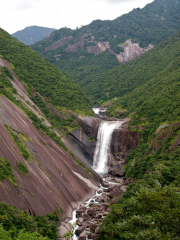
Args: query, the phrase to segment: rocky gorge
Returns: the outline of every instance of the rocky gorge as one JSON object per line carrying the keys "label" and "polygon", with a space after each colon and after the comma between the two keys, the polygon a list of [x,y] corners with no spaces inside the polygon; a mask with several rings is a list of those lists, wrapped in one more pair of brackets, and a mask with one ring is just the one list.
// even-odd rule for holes
{"label": "rocky gorge", "polygon": [[[93,167],[93,169],[103,177],[103,181],[99,189],[97,190],[95,195],[77,208],[73,214],[73,218],[69,223],[67,219],[60,227],[59,235],[61,239],[66,239],[65,236],[77,240],[96,239],[100,225],[105,217],[110,211],[110,206],[120,200],[122,195],[129,183],[124,174],[123,168],[126,163],[127,154],[130,149],[134,150],[139,142],[140,136],[137,132],[133,132],[127,131],[127,124],[130,119],[116,119],[116,121],[110,121],[115,119],[108,119],[108,121],[103,120],[105,116],[105,110],[102,110],[103,115],[97,110],[98,117],[88,117],[84,118],[78,117],[78,121],[80,128],[76,129],[69,133],[68,137],[74,148],[83,153]],[[104,149],[99,149],[104,147],[98,142],[102,140],[101,139],[100,133],[104,139],[106,135],[99,132],[103,131],[107,133],[108,129],[108,125],[113,127],[110,134],[109,142],[102,142],[105,146]],[[106,158],[104,163],[101,162],[98,169],[96,165],[96,161],[102,162]],[[102,157],[100,151],[102,150],[103,154]],[[101,129],[104,124],[104,130]]]}
{"label": "rocky gorge", "polygon": [[127,119],[110,118],[103,115],[100,117],[78,117],[77,121],[80,127],[69,132],[68,139],[76,149],[82,153],[86,158],[89,164],[93,165],[93,161],[97,140],[98,130],[100,125],[108,119],[108,122],[117,121],[123,121],[122,125],[115,129],[112,133],[112,138],[110,147],[111,149],[111,154],[107,164],[111,167],[110,173],[113,173],[112,168],[116,168],[116,170],[118,165],[122,169],[123,164],[125,164],[125,160],[127,156],[129,150],[135,150],[139,142],[141,136],[137,131],[133,131],[127,130],[127,126],[130,119],[125,118]]}

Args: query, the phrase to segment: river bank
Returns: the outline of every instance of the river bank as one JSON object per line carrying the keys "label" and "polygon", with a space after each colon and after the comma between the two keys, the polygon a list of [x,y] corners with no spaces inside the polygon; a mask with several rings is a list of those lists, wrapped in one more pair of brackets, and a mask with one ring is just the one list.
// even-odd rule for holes
{"label": "river bank", "polygon": [[[103,121],[98,125],[98,129],[96,147],[94,152],[93,163],[92,169],[104,179],[100,187],[92,197],[82,204],[73,212],[73,216],[72,220],[68,221],[67,220],[61,224],[59,234],[60,237],[59,240],[67,239],[80,240],[95,239],[98,234],[99,227],[106,215],[111,211],[109,207],[121,198],[122,193],[126,190],[127,185],[127,181],[125,181],[123,170],[123,167],[125,162],[123,158],[115,159],[111,151],[111,145],[113,133],[116,129],[120,129],[124,121]],[[94,111],[97,110],[96,114],[99,114],[99,109],[93,109]]]}
{"label": "river bank", "polygon": [[[96,191],[95,195],[84,203],[79,206],[77,210],[73,212],[73,216],[72,220],[68,222],[61,225],[61,231],[59,240],[66,239],[62,236],[68,231],[70,232],[75,231],[73,236],[68,239],[78,240],[86,240],[95,239],[98,235],[99,226],[108,213],[111,211],[110,206],[120,199],[123,192],[126,191],[126,187],[128,186],[128,182],[125,179],[113,177],[107,174],[104,178],[100,188]],[[74,225],[74,230],[72,229]]]}

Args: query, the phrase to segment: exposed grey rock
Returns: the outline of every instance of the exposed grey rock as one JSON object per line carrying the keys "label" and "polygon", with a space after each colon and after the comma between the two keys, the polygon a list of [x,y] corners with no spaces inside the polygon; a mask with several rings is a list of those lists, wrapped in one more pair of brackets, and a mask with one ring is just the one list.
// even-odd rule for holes
{"label": "exposed grey rock", "polygon": [[109,183],[104,181],[103,180],[102,185],[103,187],[107,187],[108,188],[109,187]]}
{"label": "exposed grey rock", "polygon": [[92,209],[88,209],[87,212],[87,213],[89,216],[93,216],[96,215],[96,210]]}
{"label": "exposed grey rock", "polygon": [[75,234],[79,236],[85,229],[85,226],[81,226],[79,227],[75,230]]}

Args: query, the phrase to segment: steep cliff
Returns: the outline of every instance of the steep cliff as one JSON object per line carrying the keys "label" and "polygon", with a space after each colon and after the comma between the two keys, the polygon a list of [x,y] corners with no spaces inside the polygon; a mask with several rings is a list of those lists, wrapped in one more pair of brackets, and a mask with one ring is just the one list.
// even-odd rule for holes
{"label": "steep cliff", "polygon": [[[0,104],[0,157],[9,160],[13,170],[17,185],[15,186],[7,180],[2,180],[0,187],[0,200],[6,203],[16,207],[22,210],[27,210],[30,214],[37,215],[46,215],[46,214],[57,210],[57,207],[61,207],[64,211],[65,215],[70,217],[73,209],[77,207],[80,203],[90,197],[98,186],[98,182],[78,165],[72,156],[71,156],[49,137],[44,133],[37,130],[33,125],[30,119],[16,106],[5,97],[1,97]],[[21,152],[11,137],[6,126],[10,127],[11,131],[17,136],[27,149],[31,155],[29,164],[21,154]],[[17,170],[17,166],[21,161],[27,168],[29,173],[29,177]],[[90,188],[87,183],[78,178],[74,173],[75,171],[86,179],[88,179],[94,184],[94,188]]]}
{"label": "steep cliff", "polygon": [[13,206],[21,210],[25,210],[32,215],[45,215],[54,211],[57,211],[58,207],[62,207],[62,219],[65,217],[71,217],[72,211],[82,202],[91,196],[95,191],[99,185],[99,180],[81,162],[79,158],[70,153],[61,140],[61,133],[53,127],[42,112],[37,106],[29,97],[24,84],[20,82],[17,76],[13,71],[7,61],[0,59],[0,161],[4,162],[3,158],[8,160],[12,169],[13,177],[14,181],[7,176],[1,176],[0,193],[0,201]]}
{"label": "steep cliff", "polygon": [[84,118],[78,117],[77,121],[80,127],[76,129],[71,131],[68,136],[68,139],[72,142],[74,147],[84,154],[86,157],[89,163],[92,165],[93,161],[93,158],[96,145],[97,135],[99,126],[102,120],[98,118],[92,117],[86,117]]}
{"label": "steep cliff", "polygon": [[[101,118],[87,117],[83,118],[78,118],[78,121],[80,128],[74,130],[70,132],[68,138],[76,149],[77,149],[84,154],[88,160],[88,161],[92,166],[93,162],[94,153],[96,145],[98,130],[100,125],[103,121]],[[117,156],[126,159],[129,150],[135,150],[140,140],[141,135],[136,131],[131,131],[127,130],[127,121],[126,118],[124,124],[120,127],[115,129],[112,136],[111,147],[111,151],[112,155],[116,158]]]}
{"label": "steep cliff", "polygon": [[132,132],[132,131],[127,130],[127,125],[125,122],[119,129],[115,129],[112,136],[111,150],[113,155],[115,156],[119,155],[126,159],[129,150],[135,150],[140,140],[141,135],[136,131]]}

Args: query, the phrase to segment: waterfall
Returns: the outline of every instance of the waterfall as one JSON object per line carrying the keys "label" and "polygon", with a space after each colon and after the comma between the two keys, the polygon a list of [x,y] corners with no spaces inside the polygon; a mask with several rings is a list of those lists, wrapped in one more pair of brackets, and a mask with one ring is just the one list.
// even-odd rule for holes
{"label": "waterfall", "polygon": [[108,164],[108,159],[111,153],[111,144],[112,134],[114,130],[116,127],[120,127],[123,122],[102,122],[100,126],[98,132],[96,147],[94,155],[93,164],[93,168],[96,172],[101,173],[107,173],[108,171],[107,162]]}
{"label": "waterfall", "polygon": [[99,113],[100,109],[98,108],[93,108],[93,110],[95,114],[99,115]]}

